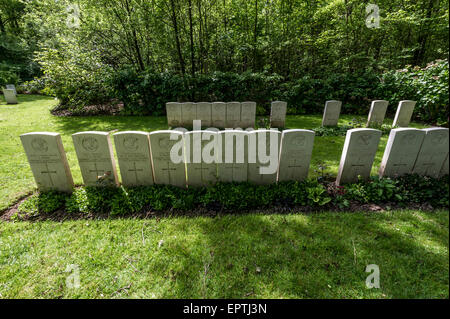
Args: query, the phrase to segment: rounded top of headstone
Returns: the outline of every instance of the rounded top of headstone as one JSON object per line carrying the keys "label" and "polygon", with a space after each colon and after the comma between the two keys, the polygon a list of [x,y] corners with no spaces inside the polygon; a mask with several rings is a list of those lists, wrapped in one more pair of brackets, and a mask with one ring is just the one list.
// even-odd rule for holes
{"label": "rounded top of headstone", "polygon": [[128,134],[144,135],[148,135],[149,134],[148,132],[140,131],[121,131],[123,132],[118,132],[113,134],[113,136],[118,136]]}
{"label": "rounded top of headstone", "polygon": [[109,134],[108,132],[100,131],[83,131],[85,132],[80,132],[72,134],[72,136],[76,136],[88,134],[92,134],[104,136],[108,136]]}

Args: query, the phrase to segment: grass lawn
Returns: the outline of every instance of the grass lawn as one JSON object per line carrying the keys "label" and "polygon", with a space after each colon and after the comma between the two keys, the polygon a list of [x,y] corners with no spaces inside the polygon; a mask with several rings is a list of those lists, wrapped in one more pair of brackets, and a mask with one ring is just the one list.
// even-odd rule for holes
{"label": "grass lawn", "polygon": [[[445,210],[436,212],[398,211],[371,213],[334,213],[326,212],[311,214],[268,215],[254,214],[211,217],[179,217],[144,219],[70,220],[62,222],[0,222],[0,298],[228,298],[449,298],[449,213]],[[140,117],[106,116],[61,118],[52,116],[48,111],[56,102],[53,98],[21,95],[19,105],[9,106],[0,100],[0,210],[7,207],[21,196],[34,190],[35,184],[19,138],[20,134],[35,131],[60,132],[76,184],[82,182],[71,137],[74,132],[92,130],[141,130],[150,131],[168,128],[164,117]],[[310,176],[316,175],[315,168],[322,161],[329,165],[328,173],[336,174],[345,137],[316,137],[312,158]],[[287,116],[288,128],[312,128],[320,126],[321,116]],[[365,270],[370,263],[380,267],[380,289],[367,289],[364,283],[368,274]],[[75,265],[79,271],[80,288],[67,288],[66,280],[71,273],[65,271],[69,265]],[[383,135],[372,172],[377,172],[388,136]],[[345,124],[354,117],[342,115],[339,124]]]}
{"label": "grass lawn", "polygon": [[[189,218],[183,217],[142,220],[131,219],[85,220],[58,222],[38,222],[0,223],[0,297],[7,298],[286,298],[449,298],[449,227],[448,211],[434,212],[393,211],[381,213],[330,213],[279,215],[251,215]],[[366,266],[370,264],[377,264],[380,270],[380,289],[365,287]],[[67,288],[66,283],[68,265],[78,265],[80,288]]]}
{"label": "grass lawn", "polygon": [[[166,117],[132,116],[56,117],[51,115],[48,110],[58,103],[52,98],[34,95],[19,95],[19,105],[7,105],[0,99],[0,183],[2,187],[0,191],[0,210],[9,206],[21,196],[30,192],[35,188],[35,183],[19,137],[23,133],[42,131],[57,132],[61,134],[75,184],[83,184],[71,136],[73,133],[92,130],[106,131],[119,130],[117,131],[134,130],[151,131],[163,129],[167,129]],[[323,162],[328,166],[327,173],[336,175],[345,138],[343,135],[339,137],[316,137],[314,145],[309,175],[315,177],[318,163]],[[286,124],[287,128],[298,128],[309,129],[321,126],[322,117],[318,115],[300,115],[298,116],[287,116]],[[384,135],[381,140],[372,171],[373,175],[377,173],[388,137]],[[364,121],[364,116],[341,115],[340,124],[345,125],[354,118]],[[412,127],[425,127],[416,123],[412,123]],[[386,124],[391,124],[393,119],[386,119]]]}

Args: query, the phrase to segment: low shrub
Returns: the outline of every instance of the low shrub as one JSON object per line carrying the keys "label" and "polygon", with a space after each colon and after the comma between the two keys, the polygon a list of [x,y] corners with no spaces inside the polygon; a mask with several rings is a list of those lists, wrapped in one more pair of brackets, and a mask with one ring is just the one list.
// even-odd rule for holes
{"label": "low shrub", "polygon": [[396,179],[373,177],[366,181],[361,180],[356,183],[347,184],[336,188],[330,184],[313,180],[283,182],[267,185],[256,185],[248,183],[220,183],[208,188],[203,187],[186,189],[165,185],[144,186],[127,188],[123,187],[113,188],[78,187],[72,194],[53,192],[37,194],[30,197],[19,206],[19,211],[30,216],[35,216],[41,212],[51,213],[64,207],[67,213],[78,213],[93,214],[104,213],[112,215],[124,215],[140,213],[148,209],[156,211],[167,211],[173,209],[184,211],[190,211],[201,207],[215,211],[242,210],[268,208],[278,205],[284,207],[302,206],[314,209],[325,207],[329,209],[346,208],[352,202],[363,204],[373,203],[377,204],[386,203],[393,203],[401,206],[405,206],[411,203],[427,203],[435,207],[449,207],[449,176],[437,179],[415,175],[407,175]]}

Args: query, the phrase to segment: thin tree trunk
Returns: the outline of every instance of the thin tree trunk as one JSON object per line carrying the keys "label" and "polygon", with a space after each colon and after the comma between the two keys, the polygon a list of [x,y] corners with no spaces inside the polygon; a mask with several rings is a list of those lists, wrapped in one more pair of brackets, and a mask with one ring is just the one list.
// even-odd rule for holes
{"label": "thin tree trunk", "polygon": [[171,7],[172,13],[172,19],[174,30],[175,37],[177,50],[181,71],[184,78],[185,75],[185,64],[183,59],[179,37],[177,20],[176,15],[174,0],[170,0]]}
{"label": "thin tree trunk", "polygon": [[190,31],[189,29],[190,35],[190,41],[191,59],[191,73],[194,78],[195,74],[195,58],[194,45],[193,32],[192,13],[192,1],[190,0],[188,0],[189,8],[188,12],[189,14],[189,23]]}

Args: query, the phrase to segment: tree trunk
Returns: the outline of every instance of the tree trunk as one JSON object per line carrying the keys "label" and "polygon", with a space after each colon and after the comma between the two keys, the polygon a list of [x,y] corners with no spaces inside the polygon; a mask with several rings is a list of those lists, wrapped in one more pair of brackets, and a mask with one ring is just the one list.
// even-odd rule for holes
{"label": "tree trunk", "polygon": [[176,43],[177,51],[179,59],[180,66],[183,77],[185,76],[185,64],[183,59],[179,37],[178,27],[176,15],[174,0],[170,0],[171,7],[172,13],[172,19]]}

